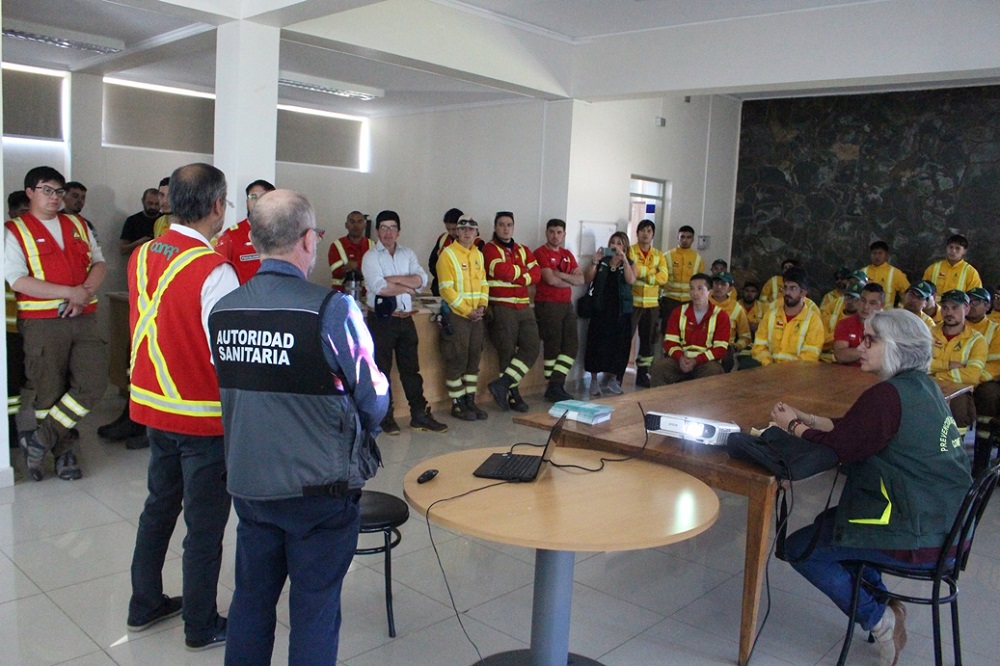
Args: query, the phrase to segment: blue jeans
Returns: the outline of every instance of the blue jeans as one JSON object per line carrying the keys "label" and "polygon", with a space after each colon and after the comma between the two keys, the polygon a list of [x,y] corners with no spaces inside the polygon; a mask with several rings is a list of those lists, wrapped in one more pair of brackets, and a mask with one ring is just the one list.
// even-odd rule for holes
{"label": "blue jeans", "polygon": [[186,435],[147,428],[151,454],[148,472],[148,496],[138,525],[135,549],[131,568],[132,594],[129,606],[129,619],[137,624],[152,616],[161,605],[163,592],[162,570],[171,537],[183,505],[187,531],[183,545],[183,615],[186,639],[195,642],[207,641],[215,634],[219,618],[216,602],[218,580],[221,564],[223,534],[229,516],[231,499],[226,489],[223,438]]}
{"label": "blue jeans", "polygon": [[[786,542],[786,554],[789,559],[795,559],[805,552],[817,529],[821,532],[816,547],[804,561],[791,563],[792,567],[832,600],[845,614],[849,616],[853,587],[853,569],[843,566],[842,561],[862,560],[878,563],[912,566],[919,566],[897,560],[881,550],[843,547],[832,544],[832,536],[835,520],[836,506],[820,515],[813,524],[788,536]],[[885,597],[872,593],[862,586],[860,590],[856,616],[858,622],[864,630],[869,631],[881,618],[886,608]],[[879,574],[871,569],[865,568],[864,579],[878,590],[886,590]],[[925,568],[933,568],[936,563],[928,563]]]}
{"label": "blue jeans", "polygon": [[229,614],[225,663],[230,666],[268,666],[271,662],[276,618],[275,608],[287,576],[291,582],[289,600],[291,630],[288,663],[295,666],[323,666],[336,664],[341,620],[340,602],[342,583],[357,548],[359,521],[358,496],[348,498],[314,497],[264,501],[233,499],[238,517],[236,563],[236,586]]}

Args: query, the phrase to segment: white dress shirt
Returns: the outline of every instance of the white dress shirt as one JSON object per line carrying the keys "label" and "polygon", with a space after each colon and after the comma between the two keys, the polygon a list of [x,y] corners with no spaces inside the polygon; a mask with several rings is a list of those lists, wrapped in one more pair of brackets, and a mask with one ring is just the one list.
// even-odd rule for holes
{"label": "white dress shirt", "polygon": [[[397,243],[393,255],[380,241],[364,255],[361,266],[365,283],[367,304],[369,308],[374,309],[376,295],[387,286],[386,277],[395,276],[418,275],[421,279],[421,285],[415,290],[419,292],[424,289],[428,282],[428,276],[420,264],[415,253],[410,249]],[[397,301],[397,310],[405,312],[412,310],[412,297],[408,294],[396,295]]]}

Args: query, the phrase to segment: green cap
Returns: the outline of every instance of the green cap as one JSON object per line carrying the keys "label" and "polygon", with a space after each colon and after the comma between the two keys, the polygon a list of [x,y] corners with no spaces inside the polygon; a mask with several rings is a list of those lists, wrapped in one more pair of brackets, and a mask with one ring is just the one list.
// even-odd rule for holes
{"label": "green cap", "polygon": [[860,283],[855,282],[850,285],[845,289],[844,294],[845,295],[853,298],[860,299],[861,294],[863,287]]}
{"label": "green cap", "polygon": [[867,274],[863,270],[857,269],[859,270],[852,271],[849,276],[851,278],[858,281],[862,286],[868,283],[868,278]]}
{"label": "green cap", "polygon": [[973,298],[981,300],[988,304],[991,303],[991,296],[989,292],[985,289],[981,287],[977,287],[970,290],[966,292],[970,299],[974,299]]}
{"label": "green cap", "polygon": [[950,290],[941,295],[938,300],[941,302],[949,301],[960,304],[968,305],[970,301],[969,296],[963,291],[955,289],[957,290]]}
{"label": "green cap", "polygon": [[930,298],[934,293],[929,282],[925,281],[920,281],[911,285],[908,290],[916,293],[925,299]]}
{"label": "green cap", "polygon": [[729,272],[721,271],[713,277],[713,281],[718,280],[724,281],[730,285],[735,285],[735,279],[733,275]]}

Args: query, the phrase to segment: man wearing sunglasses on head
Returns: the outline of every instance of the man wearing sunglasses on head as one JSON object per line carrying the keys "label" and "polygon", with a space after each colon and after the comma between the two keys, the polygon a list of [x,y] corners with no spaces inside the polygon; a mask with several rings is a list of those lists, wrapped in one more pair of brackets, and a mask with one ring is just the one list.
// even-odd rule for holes
{"label": "man wearing sunglasses on head", "polygon": [[103,396],[107,380],[106,346],[96,320],[96,292],[106,275],[106,265],[96,237],[84,219],[59,213],[65,192],[65,178],[52,167],[35,167],[24,177],[25,192],[30,202],[29,212],[6,223],[5,246],[5,278],[16,294],[19,325],[24,341],[27,384],[22,393],[22,407],[18,417],[18,442],[24,454],[28,473],[35,481],[42,481],[44,458],[50,450],[55,458],[55,473],[63,480],[81,479],[75,444],[69,433]]}

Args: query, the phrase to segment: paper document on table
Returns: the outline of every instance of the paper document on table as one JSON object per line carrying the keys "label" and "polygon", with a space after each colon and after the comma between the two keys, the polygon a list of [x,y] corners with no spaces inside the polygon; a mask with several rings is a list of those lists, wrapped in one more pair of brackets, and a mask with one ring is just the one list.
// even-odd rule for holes
{"label": "paper document on table", "polygon": [[608,405],[578,400],[564,400],[555,403],[549,410],[550,416],[558,417],[566,414],[567,419],[591,425],[609,421],[614,408]]}

